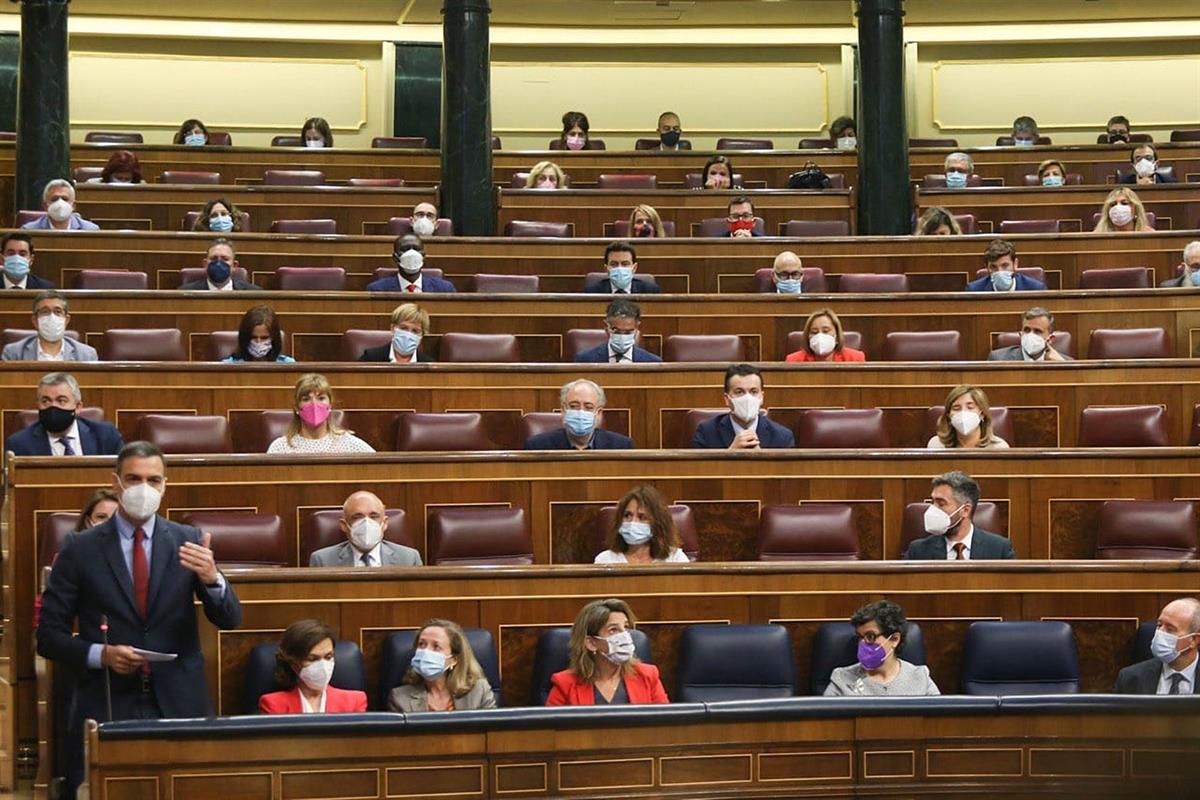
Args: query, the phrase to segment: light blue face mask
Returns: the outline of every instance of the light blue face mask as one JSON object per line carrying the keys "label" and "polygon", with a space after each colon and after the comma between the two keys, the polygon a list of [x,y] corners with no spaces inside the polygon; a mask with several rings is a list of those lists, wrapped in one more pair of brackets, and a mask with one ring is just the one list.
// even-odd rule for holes
{"label": "light blue face mask", "polygon": [[1052,174],[1044,177],[1042,181],[1043,186],[1052,187],[1059,187],[1064,185],[1064,180],[1062,176]]}
{"label": "light blue face mask", "polygon": [[622,267],[610,267],[608,273],[609,279],[613,287],[619,290],[628,291],[631,287],[633,276],[633,271],[632,267]]}
{"label": "light blue face mask", "polygon": [[652,537],[652,530],[650,524],[641,522],[631,521],[626,521],[621,524],[619,528],[619,534],[628,545],[640,545],[649,542]]}
{"label": "light blue face mask", "polygon": [[1014,139],[1014,145],[1020,147],[1030,147],[1036,145],[1036,139]]}
{"label": "light blue face mask", "polygon": [[29,259],[19,255],[5,255],[3,268],[6,275],[15,282],[19,282],[23,278],[28,275],[30,264]]}
{"label": "light blue face mask", "polygon": [[1015,275],[1012,271],[999,270],[990,274],[991,281],[994,290],[1000,292],[1010,291],[1015,281]]}
{"label": "light blue face mask", "polygon": [[946,184],[948,188],[965,188],[967,184],[967,176],[965,173],[957,172],[946,172]]}
{"label": "light blue face mask", "polygon": [[636,337],[636,333],[610,333],[609,339],[610,345],[614,352],[623,354],[629,351],[633,347]]}
{"label": "light blue face mask", "polygon": [[434,680],[446,672],[446,658],[442,653],[426,648],[415,650],[410,663],[413,669],[425,680]]}
{"label": "light blue face mask", "polygon": [[211,231],[228,233],[232,231],[234,226],[232,217],[227,215],[225,216],[215,216],[209,218],[209,226]]}
{"label": "light blue face mask", "polygon": [[[1200,287],[1200,264],[1189,273],[1188,279],[1192,285]],[[7,272],[7,265],[6,270]]]}
{"label": "light blue face mask", "polygon": [[799,294],[802,290],[802,279],[783,279],[776,282],[778,293],[789,294]]}
{"label": "light blue face mask", "polygon": [[564,426],[569,433],[578,438],[584,438],[590,436],[595,428],[595,416],[593,411],[567,409],[564,414]]}
{"label": "light blue face mask", "polygon": [[202,146],[206,144],[206,136],[201,133],[188,133],[184,139],[184,143],[189,146]]}
{"label": "light blue face mask", "polygon": [[422,336],[399,328],[393,331],[392,339],[393,347],[396,351],[404,355],[410,355],[415,352],[421,340]]}

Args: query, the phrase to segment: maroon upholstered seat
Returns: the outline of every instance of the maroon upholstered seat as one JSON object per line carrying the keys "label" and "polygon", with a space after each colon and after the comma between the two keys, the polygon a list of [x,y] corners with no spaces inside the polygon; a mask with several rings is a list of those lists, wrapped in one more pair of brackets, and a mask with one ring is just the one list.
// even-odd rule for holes
{"label": "maroon upholstered seat", "polygon": [[657,189],[657,176],[650,174],[609,174],[601,173],[597,179],[597,189]]}
{"label": "maroon upholstered seat", "polygon": [[[286,434],[293,417],[293,411],[285,409],[271,409],[262,411],[259,415],[256,426],[252,430],[252,438],[248,440],[235,440],[234,445],[235,452],[265,453],[274,440]],[[330,421],[339,427],[345,427],[344,412],[340,409],[333,409],[330,415]]]}
{"label": "maroon upholstered seat", "polygon": [[517,338],[511,334],[487,334],[456,332],[449,332],[442,335],[439,352],[439,360],[444,363],[519,363],[521,359]]}
{"label": "maroon upholstered seat", "polygon": [[[17,420],[18,428],[23,429],[39,421],[38,409],[24,409],[17,412]],[[77,416],[92,421],[105,421],[103,408],[95,407],[85,407],[77,410]]]}
{"label": "maroon upholstered seat", "polygon": [[1089,359],[1130,359],[1167,358],[1171,356],[1171,350],[1166,331],[1161,328],[1137,328],[1133,329],[1096,329],[1091,332],[1089,343]]}
{"label": "maroon upholstered seat", "polygon": [[[680,547],[691,561],[699,560],[700,547],[693,509],[685,504],[671,504],[668,508],[680,538]],[[616,505],[602,506],[596,516],[593,528],[593,553],[597,554],[609,548],[612,543],[610,537],[613,523],[617,509]]]}
{"label": "maroon upholstered seat", "polygon": [[831,149],[836,145],[832,138],[805,138],[798,141],[798,149]]}
{"label": "maroon upholstered seat", "polygon": [[103,354],[102,361],[142,361],[147,362],[170,361],[187,361],[188,357],[181,331],[175,328],[111,329],[105,332],[101,348]]}
{"label": "maroon upholstered seat", "polygon": [[854,523],[852,506],[842,504],[812,503],[800,505],[767,505],[761,509],[758,531],[757,549],[759,561],[821,560],[826,561],[859,560],[858,531]]}
{"label": "maroon upholstered seat", "polygon": [[481,414],[475,412],[451,413],[406,413],[399,416],[396,449],[403,452],[418,451],[459,451],[496,449],[494,445],[488,438]]}
{"label": "maroon upholstered seat", "polygon": [[[904,552],[911,542],[927,535],[924,526],[924,514],[929,504],[925,502],[909,503],[905,508],[903,515],[900,545],[900,553]],[[1007,521],[1000,513],[1000,509],[994,502],[981,500],[976,508],[972,518],[973,523],[977,528],[1001,535],[1007,536]]]}
{"label": "maroon upholstered seat", "polygon": [[700,409],[691,409],[686,413],[678,441],[663,441],[663,447],[669,449],[685,449],[690,448],[697,429],[703,423],[728,412],[728,408],[702,408]]}
{"label": "maroon upholstered seat", "polygon": [[[824,293],[828,291],[825,275],[823,269],[819,267],[803,267],[802,290],[803,294],[813,294]],[[772,293],[776,292],[773,276],[774,268],[760,268],[755,272],[754,281],[754,291],[762,293]]]}
{"label": "maroon upholstered seat", "polygon": [[569,238],[574,236],[574,223],[567,223],[536,221],[514,220],[505,224],[504,235],[511,237],[546,237]]}
{"label": "maroon upholstered seat", "polygon": [[977,220],[975,214],[954,214],[953,218],[959,225],[962,234],[967,235],[974,235],[978,233]]}
{"label": "maroon upholstered seat", "polygon": [[1088,406],[1081,411],[1078,435],[1078,447],[1164,447],[1169,446],[1165,408],[1157,405],[1141,405],[1137,406]]}
{"label": "maroon upholstered seat", "polygon": [[888,273],[847,273],[840,276],[838,283],[838,291],[844,293],[903,293],[909,291],[909,282],[906,274]]}
{"label": "maroon upholstered seat", "polygon": [[[604,233],[606,237],[617,238],[628,238],[630,234],[629,220],[617,220],[610,223],[606,223]],[[662,220],[665,238],[672,238],[676,236],[676,226],[674,220]]]}
{"label": "maroon upholstered seat", "polygon": [[275,273],[276,286],[281,290],[290,291],[301,290],[340,291],[346,287],[346,276],[344,268],[338,267],[300,267],[280,266]]}
{"label": "maroon upholstered seat", "polygon": [[[924,174],[922,181],[923,188],[947,188],[946,178],[944,173]],[[984,185],[981,176],[973,173],[967,176],[967,188],[975,188]]]}
{"label": "maroon upholstered seat", "polygon": [[165,414],[146,414],[139,420],[137,438],[154,444],[167,454],[188,454],[229,453],[233,452],[227,419],[222,416],[179,415]]}
{"label": "maroon upholstered seat", "polygon": [[83,166],[85,167],[77,167],[72,170],[73,177],[76,183],[82,183],[91,181],[93,179],[102,177],[103,171],[103,167]]}
{"label": "maroon upholstered seat", "polygon": [[744,138],[722,137],[717,140],[716,147],[717,150],[770,150],[774,149],[773,141],[769,139],[753,138]]}
{"label": "maroon upholstered seat", "polygon": [[211,146],[232,146],[233,142],[230,132],[209,130],[209,140],[208,144]]}
{"label": "maroon upholstered seat", "polygon": [[553,431],[563,427],[562,415],[558,412],[530,412],[522,415],[518,428],[517,440],[522,444],[533,436]]}
{"label": "maroon upholstered seat", "polygon": [[414,137],[381,136],[372,138],[371,148],[411,149],[428,149],[428,139],[425,137]]}
{"label": "maroon upholstered seat", "polygon": [[168,170],[161,173],[158,179],[158,183],[165,184],[189,184],[220,185],[222,176],[220,172],[177,170]]}
{"label": "maroon upholstered seat", "polygon": [[[189,211],[184,214],[181,229],[187,231],[192,230],[200,215],[200,211]],[[239,211],[240,225],[240,232],[248,232],[251,230],[249,213],[245,211]]]}
{"label": "maroon upholstered seat", "polygon": [[[347,539],[340,529],[339,524],[343,516],[341,509],[319,509],[311,512],[301,524],[299,551],[299,566],[308,566],[312,552],[329,546],[339,544]],[[383,538],[393,543],[411,547],[416,547],[407,528],[407,516],[404,509],[390,508],[384,510],[388,520],[388,525]]]}
{"label": "maroon upholstered seat", "polygon": [[325,184],[325,175],[323,171],[317,170],[287,169],[269,169],[264,171],[263,185],[286,186],[316,186]]}
{"label": "maroon upholstered seat", "polygon": [[573,361],[576,354],[606,344],[608,339],[608,333],[602,329],[569,329],[564,336],[563,347],[564,351],[563,356],[565,361]]}
{"label": "maroon upholstered seat", "polygon": [[955,148],[959,146],[957,140],[953,138],[923,138],[915,137],[909,139],[909,148],[940,148],[951,147]]}
{"label": "maroon upholstered seat", "polygon": [[323,235],[333,235],[337,233],[336,219],[283,219],[273,221],[268,230],[272,233]]}
{"label": "maroon upholstered seat", "polygon": [[[1001,406],[990,406],[990,412],[992,419],[992,433],[1012,445],[1014,440],[1014,428],[1011,416],[1007,407]],[[937,423],[944,409],[940,406],[930,406],[927,411],[925,436],[931,437],[936,434]]]}
{"label": "maroon upholstered seat", "polygon": [[392,343],[392,335],[390,329],[377,330],[373,329],[350,329],[343,334],[341,344],[340,361],[358,361],[366,349]]}
{"label": "maroon upholstered seat", "polygon": [[[807,332],[803,331],[792,331],[788,333],[786,341],[786,352],[789,354],[803,349],[807,336]],[[843,330],[843,346],[858,350],[863,350],[862,335],[859,331],[855,331]]]}
{"label": "maroon upholstered seat", "polygon": [[271,143],[271,147],[304,147],[303,137],[294,135],[277,135],[272,138]]}
{"label": "maroon upholstered seat", "polygon": [[1170,137],[1170,142],[1200,142],[1200,129],[1181,129],[1172,131]]}
{"label": "maroon upholstered seat", "polygon": [[[1062,354],[1074,357],[1075,353],[1072,336],[1070,331],[1054,331],[1052,344],[1055,350]],[[1002,332],[997,335],[996,342],[996,348],[1005,348],[1020,344],[1020,332]]]}
{"label": "maroon upholstered seat", "polygon": [[670,362],[703,362],[716,361],[741,362],[746,359],[744,347],[740,336],[731,335],[670,335],[665,341],[663,351],[663,360]]}
{"label": "maroon upholstered seat", "polygon": [[[1017,273],[1040,282],[1045,283],[1045,271],[1043,267],[1037,266],[1031,267],[1018,267]],[[976,277],[978,278],[987,276],[990,271],[986,268],[981,268],[976,271]]]}
{"label": "maroon upholstered seat", "polygon": [[1101,507],[1095,554],[1097,559],[1161,559],[1182,560],[1196,558],[1198,546],[1197,537],[1197,514],[1192,501],[1126,500],[1107,500]]}
{"label": "maroon upholstered seat", "polygon": [[533,563],[532,540],[526,521],[524,508],[442,508],[431,512],[428,522],[428,563],[432,565],[486,565],[509,564],[528,565]]}
{"label": "maroon upholstered seat", "polygon": [[[684,178],[684,188],[689,189],[699,189],[703,188],[703,182],[702,173],[685,173]],[[736,188],[744,186],[744,176],[740,173],[734,173],[731,178],[732,186]]]}
{"label": "maroon upholstered seat", "polygon": [[787,237],[819,237],[850,236],[850,223],[845,220],[790,220],[780,225],[780,235]]}
{"label": "maroon upholstered seat", "polygon": [[347,180],[347,185],[358,187],[388,187],[395,188],[404,186],[405,182],[403,178],[351,178]]}
{"label": "maroon upholstered seat", "polygon": [[139,144],[144,143],[143,134],[136,132],[94,131],[86,133],[84,141],[88,143]]}
{"label": "maroon upholstered seat", "polygon": [[1088,269],[1082,272],[1080,278],[1080,289],[1139,288],[1153,288],[1153,269],[1149,267],[1125,267],[1123,268]]}
{"label": "maroon upholstered seat", "polygon": [[[706,238],[724,237],[729,230],[727,221],[725,217],[703,218],[699,223],[692,223],[692,236]],[[762,217],[756,216],[754,220],[754,231],[762,235],[766,235],[765,222]]]}
{"label": "maroon upholstered seat", "polygon": [[[25,329],[5,328],[0,334],[0,346],[10,344],[24,338],[36,335],[37,331],[30,329]],[[79,341],[82,341],[79,331],[75,330],[69,330],[65,332],[66,337]]]}
{"label": "maroon upholstered seat", "polygon": [[502,150],[502,141],[500,137],[496,136],[491,136],[491,148],[494,150]]}
{"label": "maroon upholstered seat", "polygon": [[[1079,173],[1067,173],[1064,177],[1064,185],[1083,185],[1083,176]],[[1024,177],[1024,184],[1027,186],[1036,186],[1041,185],[1041,180],[1037,174],[1026,174]]]}
{"label": "maroon upholstered seat", "polygon": [[[206,279],[207,272],[205,267],[189,267],[180,269],[179,285]],[[246,269],[242,267],[238,267],[232,271],[232,277],[236,280],[249,281],[249,275]]]}
{"label": "maroon upholstered seat", "polygon": [[116,270],[82,269],[76,275],[74,281],[74,288],[81,290],[145,290],[148,285],[148,275],[144,272]]}
{"label": "maroon upholstered seat", "polygon": [[21,227],[42,217],[46,216],[46,212],[42,210],[18,210],[16,220],[16,226]]}
{"label": "maroon upholstered seat", "polygon": [[[405,217],[393,217],[388,220],[386,231],[387,235],[398,236],[413,233],[410,215]],[[439,218],[435,225],[434,236],[453,236],[453,223],[451,219],[445,218]]]}
{"label": "maroon upholstered seat", "polygon": [[808,409],[802,412],[796,425],[796,447],[801,448],[825,449],[848,448],[890,448],[890,440],[881,408],[863,409]]}
{"label": "maroon upholstered seat", "polygon": [[1060,227],[1057,219],[1035,219],[1033,220],[1002,220],[999,227],[999,235],[1018,234],[1029,234],[1058,233]]}
{"label": "maroon upholstered seat", "polygon": [[521,275],[482,273],[478,273],[473,276],[472,283],[472,291],[478,293],[538,293],[540,284],[539,277],[535,275]]}
{"label": "maroon upholstered seat", "polygon": [[38,542],[38,567],[40,584],[40,573],[43,568],[52,565],[57,554],[61,549],[66,540],[74,531],[79,519],[79,512],[52,512],[43,517],[40,524]]}
{"label": "maroon upholstered seat", "polygon": [[946,331],[888,332],[885,337],[881,361],[963,361],[961,338],[961,333],[955,329]]}
{"label": "maroon upholstered seat", "polygon": [[212,536],[211,546],[215,559],[220,566],[227,568],[252,568],[293,566],[290,550],[282,519],[278,515],[228,510],[189,511],[179,519],[180,523],[193,526]]}

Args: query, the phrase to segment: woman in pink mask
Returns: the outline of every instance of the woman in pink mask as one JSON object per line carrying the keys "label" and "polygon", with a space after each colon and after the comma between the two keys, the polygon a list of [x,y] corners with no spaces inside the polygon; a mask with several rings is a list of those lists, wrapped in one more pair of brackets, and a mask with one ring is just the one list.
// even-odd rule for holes
{"label": "woman in pink mask", "polygon": [[561,168],[552,161],[542,161],[535,164],[531,169],[526,181],[525,188],[556,190],[566,188],[566,178]]}
{"label": "woman in pink mask", "polygon": [[587,117],[584,113],[576,111],[567,111],[562,118],[562,132],[559,139],[551,144],[551,150],[567,150],[574,151],[583,150],[602,149],[593,146],[589,137],[589,122]]}
{"label": "woman in pink mask", "polygon": [[301,376],[294,388],[293,417],[286,434],[274,440],[268,448],[267,454],[315,454],[370,453],[375,451],[369,444],[336,424],[331,417],[332,411],[332,391],[329,382],[323,375],[311,373]]}

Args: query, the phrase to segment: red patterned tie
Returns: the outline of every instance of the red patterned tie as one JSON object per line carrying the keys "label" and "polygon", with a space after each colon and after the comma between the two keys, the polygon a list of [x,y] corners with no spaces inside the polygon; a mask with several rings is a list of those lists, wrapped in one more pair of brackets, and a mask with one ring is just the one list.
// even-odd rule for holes
{"label": "red patterned tie", "polygon": [[135,599],[144,621],[147,617],[149,582],[149,572],[147,559],[143,544],[145,537],[145,531],[139,527],[134,532],[134,541],[132,557],[132,574]]}
{"label": "red patterned tie", "polygon": [[406,291],[410,293],[414,293],[416,292],[416,288],[415,284],[410,284],[406,289]]}

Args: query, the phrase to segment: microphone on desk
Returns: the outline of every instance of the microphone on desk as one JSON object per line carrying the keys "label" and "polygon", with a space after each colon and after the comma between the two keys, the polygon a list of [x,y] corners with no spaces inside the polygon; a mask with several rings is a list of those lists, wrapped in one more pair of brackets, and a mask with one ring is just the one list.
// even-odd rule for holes
{"label": "microphone on desk", "polygon": [[[107,721],[111,722],[113,718],[111,693],[110,668],[106,662],[104,665],[105,675],[105,694],[107,717]],[[103,643],[106,650],[109,645],[108,632],[109,627],[107,615],[102,614],[100,620],[100,630],[103,636]]]}

